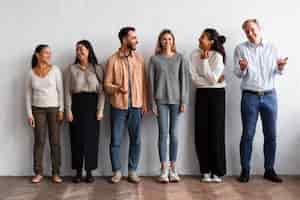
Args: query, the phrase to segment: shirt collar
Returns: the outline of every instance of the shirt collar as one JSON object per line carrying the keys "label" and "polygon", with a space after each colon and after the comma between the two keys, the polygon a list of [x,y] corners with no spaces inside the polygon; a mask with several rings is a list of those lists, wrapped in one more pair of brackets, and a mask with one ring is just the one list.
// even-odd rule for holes
{"label": "shirt collar", "polygon": [[121,49],[122,48],[119,48],[118,53],[118,55],[122,58],[129,57],[133,57],[134,52],[132,51],[130,51],[130,53],[127,57],[125,54]]}
{"label": "shirt collar", "polygon": [[264,39],[262,39],[260,44],[256,45],[256,44],[249,41],[248,40],[248,45],[251,47],[255,48],[260,46],[263,47],[265,46],[266,42]]}

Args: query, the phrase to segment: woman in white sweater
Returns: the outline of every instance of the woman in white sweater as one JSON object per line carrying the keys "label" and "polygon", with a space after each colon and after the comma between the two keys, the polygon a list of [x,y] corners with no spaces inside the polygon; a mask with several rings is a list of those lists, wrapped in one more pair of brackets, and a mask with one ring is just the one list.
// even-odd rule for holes
{"label": "woman in white sweater", "polygon": [[43,152],[48,128],[48,133],[51,151],[52,169],[52,180],[55,184],[63,182],[59,175],[59,171],[61,163],[60,132],[60,123],[63,119],[63,112],[64,108],[63,97],[63,90],[62,75],[59,67],[51,64],[51,50],[48,45],[41,44],[37,46],[32,58],[32,68],[28,75],[26,83],[26,106],[29,124],[34,129],[34,150],[33,154],[34,158],[34,169],[35,175],[32,179],[32,183],[39,183],[43,178]]}
{"label": "woman in white sweater", "polygon": [[225,82],[223,73],[225,60],[225,51],[223,45],[225,41],[225,37],[220,35],[215,29],[205,29],[199,39],[199,48],[192,53],[191,58],[191,74],[192,80],[197,89],[196,88],[195,122],[195,141],[196,151],[200,166],[200,171],[203,176],[201,181],[208,182],[220,182],[222,181],[221,177],[225,175],[226,171],[225,150]]}

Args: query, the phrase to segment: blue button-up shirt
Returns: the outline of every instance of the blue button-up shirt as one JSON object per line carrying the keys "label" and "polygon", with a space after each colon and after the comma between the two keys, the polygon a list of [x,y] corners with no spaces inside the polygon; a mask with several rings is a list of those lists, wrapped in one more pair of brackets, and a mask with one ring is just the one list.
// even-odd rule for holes
{"label": "blue button-up shirt", "polygon": [[[278,70],[277,60],[280,59],[276,48],[272,44],[262,41],[261,44],[257,45],[248,41],[243,43],[242,43],[236,47],[234,54],[234,72],[237,77],[242,79],[241,86],[242,90],[260,91],[264,91],[273,90],[275,87],[275,78],[276,74],[282,74],[282,71]],[[239,63],[240,59],[246,59],[248,62],[248,68],[241,72]]]}

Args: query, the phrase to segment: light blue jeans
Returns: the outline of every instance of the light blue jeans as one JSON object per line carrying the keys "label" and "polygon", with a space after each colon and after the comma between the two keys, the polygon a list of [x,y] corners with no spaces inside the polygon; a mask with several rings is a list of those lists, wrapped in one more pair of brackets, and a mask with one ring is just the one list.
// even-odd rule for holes
{"label": "light blue jeans", "polygon": [[157,110],[158,114],[157,119],[158,119],[159,137],[158,143],[159,151],[160,162],[166,162],[167,160],[168,138],[169,137],[170,137],[169,148],[169,158],[171,162],[175,162],[177,158],[178,144],[177,132],[177,128],[179,113],[179,107],[181,107],[177,104],[161,104],[157,103]]}

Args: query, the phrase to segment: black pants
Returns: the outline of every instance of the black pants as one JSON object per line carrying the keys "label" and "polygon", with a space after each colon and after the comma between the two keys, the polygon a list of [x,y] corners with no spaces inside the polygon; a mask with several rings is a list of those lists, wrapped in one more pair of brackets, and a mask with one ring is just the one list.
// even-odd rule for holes
{"label": "black pants", "polygon": [[225,88],[198,88],[196,92],[195,119],[195,145],[200,167],[200,173],[212,173],[219,176],[224,176],[226,173],[225,145]]}
{"label": "black pants", "polygon": [[72,153],[72,169],[81,170],[84,166],[87,171],[92,170],[97,168],[98,158],[99,132],[99,122],[96,117],[97,109],[97,102],[98,98],[96,93],[80,93],[72,95],[72,106],[73,120],[70,124],[71,151]]}

